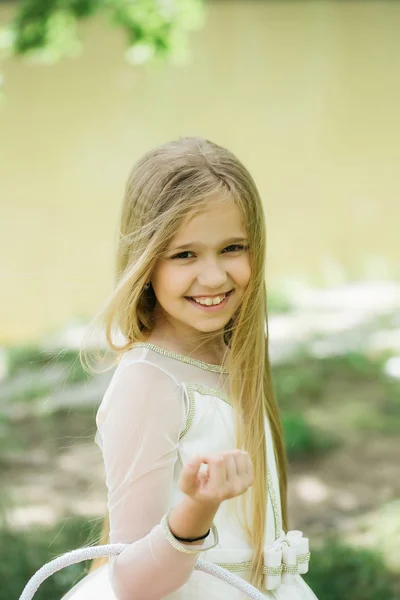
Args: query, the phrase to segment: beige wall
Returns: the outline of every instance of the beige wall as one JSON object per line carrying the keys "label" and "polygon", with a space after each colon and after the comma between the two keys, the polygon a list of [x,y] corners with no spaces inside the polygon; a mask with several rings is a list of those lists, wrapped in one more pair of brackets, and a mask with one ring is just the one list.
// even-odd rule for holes
{"label": "beige wall", "polygon": [[[209,5],[206,27],[191,37],[192,59],[188,65],[147,70],[131,66],[123,60],[124,35],[96,20],[81,29],[86,44],[80,59],[65,59],[56,66],[39,67],[15,60],[4,62],[6,100],[0,106],[1,290],[0,299],[0,343],[35,339],[75,316],[89,317],[98,309],[111,288],[115,225],[124,183],[132,162],[151,146],[182,135],[199,134],[229,147],[244,161],[254,175],[265,200],[269,236],[268,281],[275,284],[283,277],[294,276],[322,283],[346,277],[400,275],[399,203],[400,127],[400,4],[389,2],[246,2],[215,2]],[[0,6],[0,20],[4,22],[10,7]]]}

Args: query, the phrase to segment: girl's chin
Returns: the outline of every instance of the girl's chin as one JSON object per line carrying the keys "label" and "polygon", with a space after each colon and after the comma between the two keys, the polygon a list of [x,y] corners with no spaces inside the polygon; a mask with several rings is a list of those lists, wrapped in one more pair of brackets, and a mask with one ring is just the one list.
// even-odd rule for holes
{"label": "girl's chin", "polygon": [[221,330],[222,331],[229,321],[230,317],[228,318],[226,315],[222,316],[219,318],[216,317],[211,320],[200,319],[192,320],[191,319],[190,326],[197,330],[205,333],[209,333],[216,332]]}

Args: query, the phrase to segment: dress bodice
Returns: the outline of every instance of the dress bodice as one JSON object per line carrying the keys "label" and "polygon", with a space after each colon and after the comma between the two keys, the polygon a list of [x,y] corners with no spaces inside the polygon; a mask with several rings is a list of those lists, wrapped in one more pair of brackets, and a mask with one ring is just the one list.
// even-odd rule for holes
{"label": "dress bodice", "polygon": [[[224,368],[167,351],[149,343],[136,344],[132,352],[141,360],[155,361],[171,374],[182,388],[184,403],[183,427],[179,439],[178,458],[174,470],[173,490],[170,508],[177,504],[182,495],[177,483],[183,466],[196,454],[215,453],[236,448],[234,411],[229,394],[229,374]],[[201,558],[219,565],[249,579],[253,551],[246,536],[241,502],[237,498],[223,501],[214,519],[219,537],[218,545],[203,553]],[[265,542],[265,569],[270,571],[264,576],[265,586],[272,589],[279,586],[282,581],[281,573],[274,576],[274,569],[278,568],[277,553],[280,547],[276,540],[284,538],[278,474],[269,420],[265,414],[266,449],[268,477],[266,482],[267,494]],[[248,489],[248,521],[251,525],[251,497],[252,489]],[[300,544],[302,557],[308,553],[308,542]],[[286,580],[293,579],[295,572],[283,574]],[[196,577],[203,579],[208,576],[197,572]],[[281,569],[282,556],[279,563]],[[267,559],[267,553],[272,560]]]}

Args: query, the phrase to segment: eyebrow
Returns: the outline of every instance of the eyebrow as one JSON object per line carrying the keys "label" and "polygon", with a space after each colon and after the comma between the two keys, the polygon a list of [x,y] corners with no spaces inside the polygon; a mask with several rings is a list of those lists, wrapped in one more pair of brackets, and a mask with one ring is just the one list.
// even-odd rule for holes
{"label": "eyebrow", "polygon": [[[218,245],[219,246],[225,246],[231,244],[238,243],[242,242],[243,243],[248,241],[247,238],[241,237],[233,237],[221,241]],[[202,249],[206,245],[198,242],[187,242],[187,243],[177,246],[168,250],[170,252],[183,249],[190,247],[201,247]]]}

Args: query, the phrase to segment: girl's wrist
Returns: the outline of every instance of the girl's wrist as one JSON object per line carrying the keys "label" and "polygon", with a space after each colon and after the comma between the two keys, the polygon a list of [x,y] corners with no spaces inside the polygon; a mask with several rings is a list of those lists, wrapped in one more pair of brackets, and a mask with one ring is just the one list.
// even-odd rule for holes
{"label": "girl's wrist", "polygon": [[178,538],[190,539],[202,537],[207,534],[212,526],[214,518],[220,504],[210,503],[205,504],[194,500],[186,495],[181,500],[179,504],[174,507],[170,512],[168,516],[168,525],[172,534]]}
{"label": "girl's wrist", "polygon": [[201,512],[207,513],[217,512],[221,502],[213,500],[199,500],[191,497],[185,494],[182,499],[182,503],[190,509]]}

